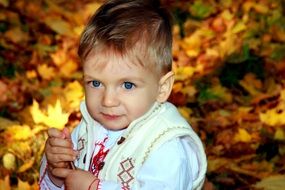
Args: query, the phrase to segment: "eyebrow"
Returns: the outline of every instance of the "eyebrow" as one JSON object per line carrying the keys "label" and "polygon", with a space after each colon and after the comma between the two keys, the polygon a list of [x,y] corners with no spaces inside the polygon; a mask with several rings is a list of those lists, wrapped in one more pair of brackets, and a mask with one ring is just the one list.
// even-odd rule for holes
{"label": "eyebrow", "polygon": [[[145,81],[141,78],[131,76],[129,77],[124,77],[117,80],[119,81],[123,81],[121,82],[126,81],[133,81],[143,83],[145,83]],[[86,80],[95,80],[93,79],[97,80],[99,79],[96,79],[96,78],[89,75],[85,75],[87,74],[83,75],[83,79]]]}

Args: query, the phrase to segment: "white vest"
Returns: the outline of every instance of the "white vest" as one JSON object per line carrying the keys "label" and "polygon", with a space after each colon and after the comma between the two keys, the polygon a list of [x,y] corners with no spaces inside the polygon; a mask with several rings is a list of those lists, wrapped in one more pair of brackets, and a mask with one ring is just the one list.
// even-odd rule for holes
{"label": "white vest", "polygon": [[[103,168],[99,173],[99,178],[103,180],[110,180],[119,182],[128,188],[139,187],[138,181],[136,179],[139,170],[150,154],[156,150],[163,144],[171,139],[183,136],[190,136],[192,143],[196,145],[198,161],[199,161],[199,171],[197,179],[194,180],[193,185],[193,189],[201,189],[203,185],[205,177],[207,165],[206,157],[201,140],[192,129],[184,118],[180,115],[175,106],[167,102],[163,104],[156,103],[146,114],[132,122],[122,135],[124,140],[119,140],[109,151],[105,159],[105,163]],[[84,141],[85,147],[88,146],[87,150],[82,150],[80,154],[81,156],[76,165],[83,169],[88,170],[92,147],[96,138],[90,134],[96,134],[96,128],[99,130],[99,128],[82,123],[83,130],[80,130],[78,139],[81,137]],[[83,111],[83,116],[86,109],[86,105],[81,106],[81,111]],[[82,164],[84,158],[88,163]],[[87,123],[90,123],[90,115],[89,118]],[[89,130],[88,135],[86,134],[86,130]],[[77,148],[81,146],[83,145],[77,145]],[[85,158],[82,157],[86,154]]]}

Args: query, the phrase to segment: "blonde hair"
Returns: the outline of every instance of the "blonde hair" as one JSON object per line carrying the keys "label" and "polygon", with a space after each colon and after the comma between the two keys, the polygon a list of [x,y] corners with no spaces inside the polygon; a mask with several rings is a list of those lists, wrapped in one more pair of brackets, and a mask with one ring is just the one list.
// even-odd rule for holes
{"label": "blonde hair", "polygon": [[91,18],[81,36],[79,45],[78,54],[82,61],[84,61],[91,51],[98,49],[117,52],[122,56],[131,56],[136,59],[139,64],[148,67],[148,66],[157,70],[162,74],[166,73],[172,69],[172,19],[170,13],[160,5],[159,0],[110,0],[103,4],[95,13]]}

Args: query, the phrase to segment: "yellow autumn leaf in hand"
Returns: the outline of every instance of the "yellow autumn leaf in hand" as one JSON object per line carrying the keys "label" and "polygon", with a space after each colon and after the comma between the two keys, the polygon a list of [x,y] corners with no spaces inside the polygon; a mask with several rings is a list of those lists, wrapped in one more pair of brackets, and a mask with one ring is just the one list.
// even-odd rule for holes
{"label": "yellow autumn leaf in hand", "polygon": [[245,129],[239,128],[238,131],[239,132],[235,134],[234,139],[235,142],[250,142],[252,138],[251,136]]}
{"label": "yellow autumn leaf in hand", "polygon": [[36,124],[40,124],[41,123],[47,125],[48,127],[52,127],[60,129],[63,129],[65,125],[68,121],[69,113],[65,113],[63,112],[61,104],[59,100],[57,100],[55,106],[49,105],[45,114],[39,107],[39,105],[37,101],[34,101],[32,106],[30,110],[31,114],[33,119]]}

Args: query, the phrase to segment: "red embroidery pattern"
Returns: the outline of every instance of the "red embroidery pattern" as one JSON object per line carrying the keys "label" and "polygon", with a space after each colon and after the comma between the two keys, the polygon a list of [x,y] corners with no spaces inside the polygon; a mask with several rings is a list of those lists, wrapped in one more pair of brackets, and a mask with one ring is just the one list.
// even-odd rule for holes
{"label": "red embroidery pattern", "polygon": [[134,166],[132,162],[132,160],[131,158],[127,158],[127,159],[121,162],[120,164],[120,168],[121,172],[118,173],[118,177],[119,177],[123,186],[122,189],[124,190],[128,190],[130,186],[130,182],[134,179],[132,172],[133,173]]}
{"label": "red embroidery pattern", "polygon": [[99,151],[98,152],[93,158],[91,161],[89,169],[90,172],[97,177],[98,177],[99,173],[99,171],[103,168],[104,164],[104,160],[106,156],[109,151],[110,150],[103,150],[105,149],[105,145],[104,144],[108,138],[107,136],[103,141],[104,142],[96,142],[95,144],[95,148],[98,147],[99,147]]}

